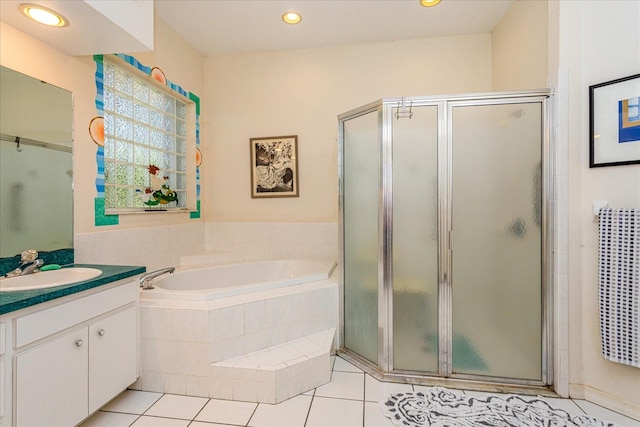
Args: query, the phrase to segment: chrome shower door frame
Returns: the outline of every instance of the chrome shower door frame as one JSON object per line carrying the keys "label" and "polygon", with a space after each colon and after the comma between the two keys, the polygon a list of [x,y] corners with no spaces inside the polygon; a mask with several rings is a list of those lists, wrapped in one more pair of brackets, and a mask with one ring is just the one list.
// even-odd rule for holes
{"label": "chrome shower door frame", "polygon": [[[551,191],[550,118],[549,99],[551,95],[549,90],[469,94],[425,97],[385,98],[339,115],[338,163],[339,177],[339,257],[344,261],[344,188],[343,175],[344,121],[376,111],[379,118],[380,175],[378,228],[378,360],[373,362],[344,351],[364,368],[371,367],[374,362],[378,370],[370,372],[378,378],[393,381],[409,381],[415,383],[468,383],[480,381],[486,384],[498,384],[502,386],[545,387],[553,384],[553,362],[552,309],[553,305],[551,232],[548,221],[552,217]],[[541,261],[542,353],[541,380],[537,381],[453,373],[452,330],[452,233],[452,112],[454,107],[506,104],[511,103],[541,103],[541,122],[542,194]],[[393,355],[393,184],[392,166],[393,156],[393,121],[408,119],[396,119],[393,110],[407,105],[413,108],[434,106],[438,108],[437,142],[438,216],[438,326],[439,338],[438,373],[434,375],[413,371],[394,370]],[[340,346],[344,348],[344,271],[343,267],[340,294]]]}

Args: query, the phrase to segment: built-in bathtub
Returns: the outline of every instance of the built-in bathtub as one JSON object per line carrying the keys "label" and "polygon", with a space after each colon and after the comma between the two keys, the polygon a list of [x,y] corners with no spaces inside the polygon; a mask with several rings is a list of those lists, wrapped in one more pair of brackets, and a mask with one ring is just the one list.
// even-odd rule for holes
{"label": "built-in bathtub", "polygon": [[175,273],[157,278],[152,282],[156,289],[140,291],[141,351],[141,376],[136,388],[148,391],[254,402],[277,403],[330,381],[330,355],[335,349],[335,333],[338,323],[338,281],[334,262],[287,260],[277,260],[177,268]]}
{"label": "built-in bathtub", "polygon": [[142,298],[160,298],[182,300],[212,300],[237,295],[312,282],[326,280],[330,277],[336,265],[335,261],[281,260],[267,260],[246,262],[223,265],[202,266],[179,268],[175,273],[162,276],[153,280],[154,290],[143,291]]}

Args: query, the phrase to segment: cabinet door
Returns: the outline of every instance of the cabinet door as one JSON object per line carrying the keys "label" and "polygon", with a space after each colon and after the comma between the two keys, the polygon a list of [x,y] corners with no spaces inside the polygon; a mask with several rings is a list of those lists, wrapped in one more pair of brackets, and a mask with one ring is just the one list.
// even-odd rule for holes
{"label": "cabinet door", "polygon": [[93,323],[89,328],[90,345],[89,354],[89,413],[93,413],[115,396],[124,390],[137,379],[137,320],[136,307],[132,306]]}
{"label": "cabinet door", "polygon": [[19,426],[73,426],[87,417],[88,357],[88,340],[87,327],[83,327],[15,356],[16,382],[15,402],[16,414],[15,423]]}

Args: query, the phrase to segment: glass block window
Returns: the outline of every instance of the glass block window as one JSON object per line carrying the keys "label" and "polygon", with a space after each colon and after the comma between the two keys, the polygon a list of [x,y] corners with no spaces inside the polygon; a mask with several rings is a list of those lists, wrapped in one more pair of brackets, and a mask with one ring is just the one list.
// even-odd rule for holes
{"label": "glass block window", "polygon": [[158,85],[152,80],[126,69],[126,66],[104,60],[104,168],[105,208],[112,212],[136,211],[150,209],[184,210],[189,206],[187,161],[188,145],[188,122],[189,101]]}

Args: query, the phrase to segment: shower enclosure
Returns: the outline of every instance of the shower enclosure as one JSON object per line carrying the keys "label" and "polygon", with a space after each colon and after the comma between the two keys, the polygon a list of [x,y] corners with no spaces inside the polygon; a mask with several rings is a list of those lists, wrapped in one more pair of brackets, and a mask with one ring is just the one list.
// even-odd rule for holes
{"label": "shower enclosure", "polygon": [[385,379],[418,382],[427,378],[532,386],[550,385],[552,377],[550,353],[550,303],[547,226],[549,145],[548,130],[548,91],[530,91],[489,94],[385,99],[339,115],[340,234],[343,271],[342,345],[346,354],[366,369]]}

